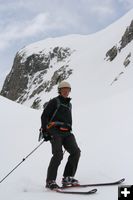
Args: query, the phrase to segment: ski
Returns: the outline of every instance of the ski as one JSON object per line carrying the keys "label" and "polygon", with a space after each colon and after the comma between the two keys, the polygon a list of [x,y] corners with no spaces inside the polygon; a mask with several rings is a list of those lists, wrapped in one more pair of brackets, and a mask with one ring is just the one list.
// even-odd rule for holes
{"label": "ski", "polygon": [[82,187],[80,188],[85,187],[99,186],[105,186],[118,185],[124,182],[125,180],[125,178],[112,182],[106,182],[100,183],[96,183],[90,184],[92,183],[88,184],[80,184],[69,186],[63,187],[62,185],[61,189],[64,189],[76,187]]}
{"label": "ski", "polygon": [[58,193],[69,194],[73,194],[84,195],[88,195],[95,194],[97,191],[97,189],[93,189],[88,191],[65,191],[62,189],[56,189],[52,191],[56,191]]}

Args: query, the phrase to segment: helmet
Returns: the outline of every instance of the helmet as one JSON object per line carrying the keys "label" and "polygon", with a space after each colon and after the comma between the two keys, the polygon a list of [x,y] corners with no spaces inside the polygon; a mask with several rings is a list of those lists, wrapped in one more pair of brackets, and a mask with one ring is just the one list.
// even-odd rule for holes
{"label": "helmet", "polygon": [[58,90],[62,88],[65,88],[66,87],[71,89],[71,85],[67,82],[65,81],[64,81],[60,82],[60,84],[58,86]]}

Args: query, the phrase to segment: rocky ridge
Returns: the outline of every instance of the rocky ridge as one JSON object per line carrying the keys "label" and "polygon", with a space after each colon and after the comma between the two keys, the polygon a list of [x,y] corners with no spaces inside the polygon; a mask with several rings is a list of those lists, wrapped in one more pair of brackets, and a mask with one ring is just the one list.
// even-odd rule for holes
{"label": "rocky ridge", "polygon": [[[118,44],[114,45],[112,48],[107,51],[106,55],[105,60],[112,62],[121,52],[133,39],[133,19],[130,24],[126,29]],[[132,57],[131,52],[128,52],[127,56],[124,58],[123,63],[123,67],[126,68],[127,68],[131,61],[130,60]],[[111,83],[111,85],[120,78],[120,76],[124,74],[124,71],[121,71],[114,79]]]}
{"label": "rocky ridge", "polygon": [[[73,52],[70,48],[66,47],[67,48],[61,47],[54,47],[49,50],[49,52],[45,53],[45,49],[37,54],[31,54],[30,56],[26,57],[25,55],[25,51],[21,51],[17,53],[16,57],[15,57],[13,66],[8,76],[7,76],[2,89],[1,94],[2,95],[10,99],[19,103],[24,103],[25,101],[30,99],[34,97],[34,101],[31,106],[33,108],[39,108],[39,104],[41,100],[38,95],[43,91],[43,92],[47,92],[51,91],[53,87],[61,81],[68,78],[72,73],[73,70],[69,67],[69,65],[70,57]],[[49,76],[47,75],[50,74]]]}

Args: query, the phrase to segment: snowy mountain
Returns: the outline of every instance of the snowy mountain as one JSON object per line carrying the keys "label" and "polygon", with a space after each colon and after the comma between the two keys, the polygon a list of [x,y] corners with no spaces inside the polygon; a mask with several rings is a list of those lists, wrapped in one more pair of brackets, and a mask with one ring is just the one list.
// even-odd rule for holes
{"label": "snowy mountain", "polygon": [[130,87],[132,87],[132,78],[133,42],[133,9],[129,13],[105,29],[92,35],[70,35],[57,38],[49,38],[32,44],[20,50],[15,57],[13,66],[9,74],[6,79],[1,92],[2,95],[10,99],[34,108],[41,108],[44,102],[51,98],[56,92],[56,86],[61,80],[68,79],[71,83],[74,90],[75,96],[78,96],[80,87],[82,89],[81,93],[82,103],[84,100],[84,96],[87,87],[88,96],[85,102],[93,102],[116,93],[126,90]]}

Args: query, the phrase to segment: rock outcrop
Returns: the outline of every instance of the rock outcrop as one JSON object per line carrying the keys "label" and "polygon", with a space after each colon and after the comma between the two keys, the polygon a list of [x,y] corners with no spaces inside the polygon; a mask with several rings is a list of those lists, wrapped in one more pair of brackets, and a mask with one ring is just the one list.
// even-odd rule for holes
{"label": "rock outcrop", "polygon": [[1,95],[19,103],[24,103],[24,102],[33,98],[34,100],[32,103],[31,107],[35,108],[39,108],[39,104],[41,101],[41,99],[39,99],[39,94],[42,92],[50,92],[54,86],[60,82],[61,81],[68,78],[72,73],[72,69],[69,67],[69,63],[70,57],[73,52],[70,48],[58,47],[53,47],[55,48],[50,48],[49,52],[42,51],[37,54],[31,54],[29,57],[25,56],[25,51],[22,51],[18,52],[14,60],[13,66],[4,83],[1,93]]}

